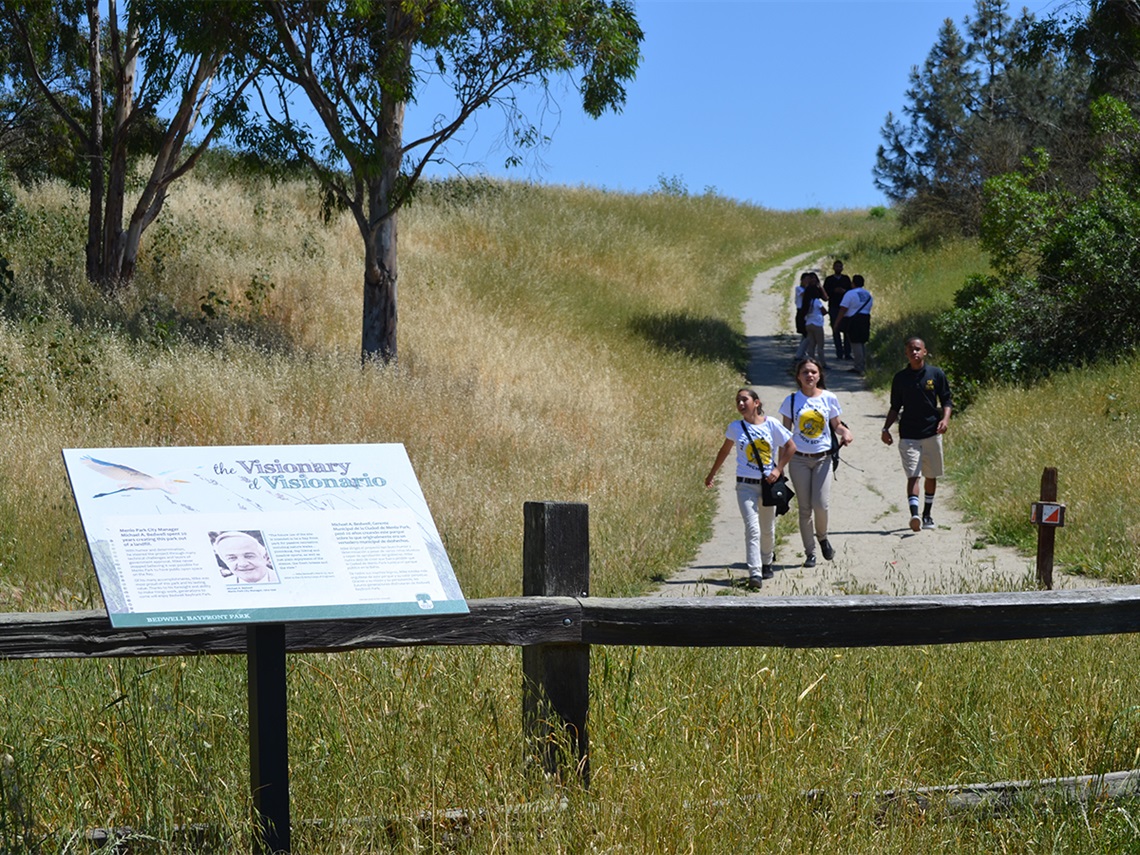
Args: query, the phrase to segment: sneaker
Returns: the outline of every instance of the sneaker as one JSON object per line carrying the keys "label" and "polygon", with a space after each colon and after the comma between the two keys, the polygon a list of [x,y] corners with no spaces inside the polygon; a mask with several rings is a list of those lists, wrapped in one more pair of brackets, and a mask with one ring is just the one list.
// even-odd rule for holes
{"label": "sneaker", "polygon": [[810,553],[806,555],[806,556],[802,566],[806,568],[812,568],[816,566],[816,557],[814,553]]}
{"label": "sneaker", "polygon": [[913,532],[918,532],[922,526],[922,519],[916,514],[911,516],[910,523],[910,527]]}
{"label": "sneaker", "polygon": [[747,584],[750,589],[756,590],[762,587],[762,574],[754,572],[750,574]]}
{"label": "sneaker", "polygon": [[822,538],[819,542],[823,558],[828,561],[832,560],[834,556],[834,550],[832,546],[826,538]]}
{"label": "sneaker", "polygon": [[921,529],[932,530],[936,528],[935,524],[931,516],[927,515],[922,517],[921,524]]}
{"label": "sneaker", "polygon": [[772,565],[766,564],[762,566],[761,571],[761,575],[763,579],[770,579],[774,577],[774,571]]}

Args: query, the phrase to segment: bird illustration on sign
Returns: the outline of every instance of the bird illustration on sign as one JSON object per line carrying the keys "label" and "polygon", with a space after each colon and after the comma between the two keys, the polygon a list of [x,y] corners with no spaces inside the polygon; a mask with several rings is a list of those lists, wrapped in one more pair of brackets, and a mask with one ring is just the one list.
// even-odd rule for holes
{"label": "bird illustration on sign", "polygon": [[189,483],[188,481],[162,476],[150,475],[128,466],[96,459],[85,455],[81,461],[89,468],[122,485],[116,490],[95,494],[92,498],[100,498],[126,491],[141,490],[160,490],[168,494],[177,493],[181,484]]}

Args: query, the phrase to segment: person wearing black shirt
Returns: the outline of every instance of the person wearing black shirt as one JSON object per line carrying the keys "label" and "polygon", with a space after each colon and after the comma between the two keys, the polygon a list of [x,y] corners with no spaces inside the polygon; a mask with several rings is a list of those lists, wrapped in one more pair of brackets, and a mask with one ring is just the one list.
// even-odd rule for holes
{"label": "person wearing black shirt", "polygon": [[[936,528],[931,513],[935,495],[937,478],[943,474],[942,435],[947,431],[952,409],[952,396],[947,378],[940,368],[926,364],[927,349],[922,338],[912,337],[906,341],[905,350],[908,366],[895,374],[892,383],[889,408],[882,433],[882,441],[888,445],[894,443],[889,429],[897,419],[899,426],[899,448],[907,484],[908,504],[911,516],[910,527],[913,531]],[[924,478],[924,507],[920,518],[919,511],[919,479]]]}
{"label": "person wearing black shirt", "polygon": [[852,358],[850,344],[847,340],[846,334],[837,328],[836,323],[839,305],[843,296],[852,286],[851,280],[843,271],[844,266],[842,261],[835,260],[833,266],[833,274],[826,277],[823,287],[830,309],[830,321],[837,360],[848,360]]}

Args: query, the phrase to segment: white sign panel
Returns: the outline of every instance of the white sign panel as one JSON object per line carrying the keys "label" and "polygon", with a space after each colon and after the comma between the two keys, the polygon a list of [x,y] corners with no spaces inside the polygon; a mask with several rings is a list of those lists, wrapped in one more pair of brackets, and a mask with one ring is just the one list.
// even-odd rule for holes
{"label": "white sign panel", "polygon": [[64,449],[64,460],[112,625],[119,627],[284,621],[439,613],[466,613],[468,609],[405,450],[402,444],[238,447]]}

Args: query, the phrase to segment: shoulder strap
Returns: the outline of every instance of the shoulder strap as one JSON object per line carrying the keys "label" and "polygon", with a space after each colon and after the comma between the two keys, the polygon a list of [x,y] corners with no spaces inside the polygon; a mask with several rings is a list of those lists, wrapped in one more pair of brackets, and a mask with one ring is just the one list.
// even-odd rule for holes
{"label": "shoulder strap", "polygon": [[755,444],[755,439],[749,429],[746,421],[742,419],[741,424],[744,435],[748,440],[753,452],[754,458],[759,469],[762,475],[764,474],[764,466],[759,452]]}

